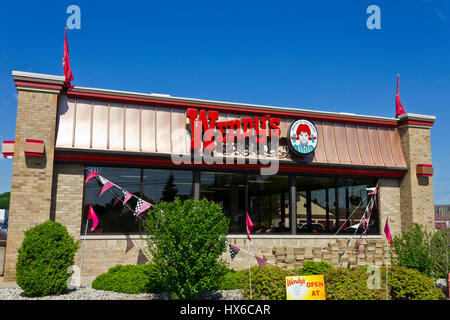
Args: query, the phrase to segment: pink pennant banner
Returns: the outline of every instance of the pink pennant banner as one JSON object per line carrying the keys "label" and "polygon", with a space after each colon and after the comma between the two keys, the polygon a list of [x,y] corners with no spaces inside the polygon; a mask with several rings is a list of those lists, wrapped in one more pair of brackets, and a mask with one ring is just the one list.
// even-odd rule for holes
{"label": "pink pennant banner", "polygon": [[130,193],[131,192],[126,191],[126,194],[124,198],[123,203],[125,205],[129,199],[134,195]]}
{"label": "pink pennant banner", "polygon": [[152,206],[152,204],[147,202],[143,200],[142,199],[142,203],[140,207],[137,211],[136,215],[138,216],[143,212],[144,212]]}
{"label": "pink pennant banner", "polygon": [[250,240],[251,242],[250,234],[254,226],[254,225],[247,212],[246,214],[246,224],[248,240]]}
{"label": "pink pennant banner", "polygon": [[86,184],[88,182],[95,177],[99,176],[98,174],[92,171],[90,171],[88,176],[85,181]]}
{"label": "pink pennant banner", "polygon": [[261,258],[257,256],[255,256],[256,259],[259,266],[262,267],[265,265],[267,261],[262,258]]}
{"label": "pink pennant banner", "polygon": [[114,186],[115,186],[112,182],[108,181],[107,181],[102,188],[99,194],[100,197],[105,191],[106,191],[110,188]]}
{"label": "pink pennant banner", "polygon": [[93,224],[90,231],[94,231],[96,227],[97,227],[99,222],[98,218],[95,213],[94,209],[93,209],[91,204],[89,205],[88,220],[93,220]]}

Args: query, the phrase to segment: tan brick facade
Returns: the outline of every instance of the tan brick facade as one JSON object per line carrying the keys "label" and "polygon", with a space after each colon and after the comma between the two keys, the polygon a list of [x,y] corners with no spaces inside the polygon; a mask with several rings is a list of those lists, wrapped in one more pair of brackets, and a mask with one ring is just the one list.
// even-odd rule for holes
{"label": "tan brick facade", "polygon": [[[17,251],[24,237],[24,231],[37,224],[44,222],[50,218],[51,195],[55,138],[57,104],[58,94],[54,93],[19,90],[18,99],[14,157],[13,163],[8,234],[5,260],[4,277],[7,282],[15,279],[15,266],[17,258]],[[44,140],[45,150],[44,157],[25,156],[23,148],[25,139]]]}
{"label": "tan brick facade", "polygon": [[423,177],[417,176],[416,171],[417,164],[432,164],[431,153],[430,128],[425,126],[409,125],[399,127],[399,131],[404,154],[409,167],[409,170],[400,183],[401,223],[401,229],[404,233],[414,223],[418,223],[424,225],[430,230],[434,229],[434,208],[433,185],[432,177]]}
{"label": "tan brick facade", "polygon": [[53,178],[51,215],[51,219],[64,225],[65,225],[69,232],[76,240],[80,239],[81,214],[82,210],[83,198],[84,174],[84,165],[74,164],[55,164]]}
{"label": "tan brick facade", "polygon": [[[264,258],[268,263],[268,265],[274,264],[282,268],[291,269],[302,267],[304,262],[308,260],[312,260],[317,262],[324,261],[338,267],[342,257],[342,267],[350,267],[358,265],[376,265],[380,266],[385,265],[386,261],[387,240],[381,236],[368,236],[361,247],[362,253],[358,256],[353,249],[359,238],[358,235],[354,237],[313,236],[292,238],[272,238],[258,239],[253,238],[250,245],[250,250],[251,254]],[[236,270],[248,268],[248,240],[245,238],[235,238],[229,237],[228,242],[236,245],[246,251],[238,254],[232,261],[228,252],[223,254],[223,259],[230,262],[230,267]],[[250,255],[250,266],[257,265],[256,259]]]}

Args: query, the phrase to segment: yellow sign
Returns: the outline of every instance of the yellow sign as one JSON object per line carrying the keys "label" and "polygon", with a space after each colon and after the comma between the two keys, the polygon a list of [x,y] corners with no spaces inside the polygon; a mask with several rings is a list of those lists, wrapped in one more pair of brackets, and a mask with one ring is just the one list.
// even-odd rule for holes
{"label": "yellow sign", "polygon": [[292,276],[286,277],[286,290],[287,300],[326,300],[325,286],[324,277],[323,275],[313,275],[311,276]]}

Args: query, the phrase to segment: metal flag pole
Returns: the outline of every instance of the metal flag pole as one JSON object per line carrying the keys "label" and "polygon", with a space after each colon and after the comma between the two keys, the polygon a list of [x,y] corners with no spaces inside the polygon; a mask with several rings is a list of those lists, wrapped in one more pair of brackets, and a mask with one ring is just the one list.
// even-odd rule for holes
{"label": "metal flag pole", "polygon": [[250,258],[250,240],[246,241],[248,242],[248,259],[249,271],[250,287],[250,300],[252,300],[252,290],[251,279],[251,275]]}
{"label": "metal flag pole", "polygon": [[388,300],[388,276],[389,260],[389,242],[388,240],[386,246],[387,244],[386,257],[386,300]]}
{"label": "metal flag pole", "polygon": [[82,272],[81,274],[82,268],[83,257],[84,251],[86,240],[87,233],[89,218],[89,214],[88,214],[86,222],[85,232],[84,234],[83,245],[81,253],[80,262],[80,274],[79,272],[80,280],[80,287],[81,285],[81,280]]}

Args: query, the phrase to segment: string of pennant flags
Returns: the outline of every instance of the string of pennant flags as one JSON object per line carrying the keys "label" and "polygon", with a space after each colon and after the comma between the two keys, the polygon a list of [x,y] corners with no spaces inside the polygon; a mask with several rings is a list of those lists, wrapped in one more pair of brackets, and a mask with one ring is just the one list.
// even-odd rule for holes
{"label": "string of pennant flags", "polygon": [[[106,178],[93,171],[89,171],[89,173],[85,181],[85,184],[94,178],[102,184],[102,186],[97,195],[100,198],[106,191],[110,191],[113,195],[115,199],[114,198],[113,206],[115,206],[121,201],[125,211],[132,211],[135,216],[139,217],[139,215],[146,211],[154,205],[140,198],[118,185],[112,182]],[[89,204],[88,220],[92,220],[93,224],[91,228],[91,232],[95,230],[99,222],[99,221],[91,204]],[[137,202],[134,210],[129,207],[127,203],[132,197],[136,198]],[[123,199],[110,189],[113,187],[115,187],[122,191]]]}
{"label": "string of pennant flags", "polygon": [[[146,211],[154,205],[140,198],[118,185],[97,173],[90,170],[85,182],[87,183],[94,178],[102,184],[97,196],[101,197],[107,191],[111,192],[114,197],[113,207],[121,202],[125,210],[133,212],[134,215],[142,220],[139,215]],[[372,196],[366,207],[364,212],[358,223],[347,228],[355,228],[356,230],[352,237],[348,240],[346,250],[340,256],[340,260],[339,265],[342,265],[343,259],[349,250],[351,241],[361,226],[364,228],[360,236],[353,249],[358,257],[362,252],[361,246],[364,242],[367,233],[372,212],[374,205],[376,208],[376,198],[379,187],[377,183],[376,187],[366,189],[368,193],[367,196]],[[231,260],[234,260],[237,254],[242,251],[255,258],[259,266],[262,267],[268,264],[272,265],[281,269],[283,268],[260,257],[250,252],[250,247],[248,251],[243,249],[232,243],[226,242],[229,248]],[[88,220],[93,220],[91,232],[98,226],[99,221],[91,204],[89,204]],[[246,217],[246,228],[248,241],[252,241],[250,235],[254,226],[250,217],[247,212]],[[336,235],[340,232],[342,228],[351,218],[364,201],[363,198],[358,205],[349,216],[335,234]],[[384,230],[390,243],[392,243],[387,219]],[[127,203],[133,197],[138,200],[133,210]],[[122,192],[122,197],[111,190],[114,186]]]}

